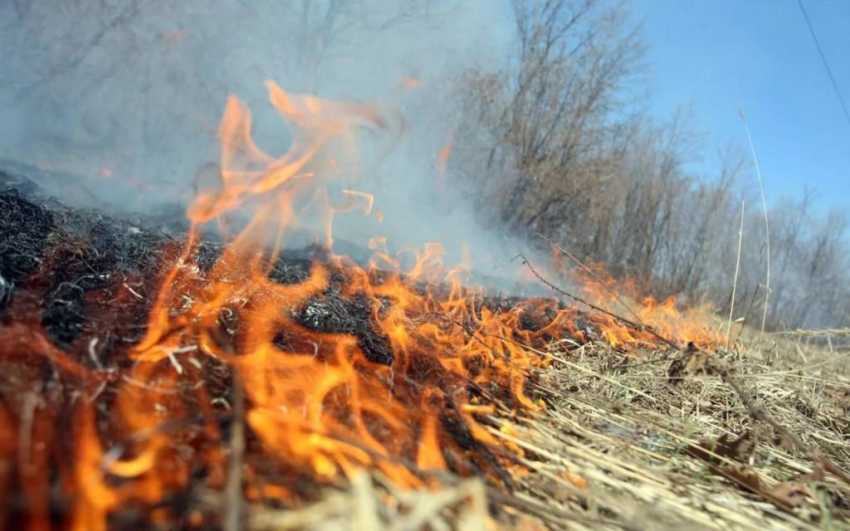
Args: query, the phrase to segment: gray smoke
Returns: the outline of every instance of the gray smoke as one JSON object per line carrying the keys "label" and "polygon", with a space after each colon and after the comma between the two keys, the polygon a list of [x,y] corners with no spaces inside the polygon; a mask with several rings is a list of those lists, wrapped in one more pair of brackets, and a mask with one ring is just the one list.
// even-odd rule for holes
{"label": "gray smoke", "polygon": [[[279,2],[231,0],[213,3],[202,0],[160,1],[122,0],[14,1],[0,3],[0,38],[5,58],[0,85],[0,157],[73,177],[44,179],[39,183],[61,198],[113,210],[144,211],[185,206],[192,197],[194,179],[219,156],[216,129],[228,94],[236,95],[253,111],[255,140],[267,153],[282,155],[291,140],[285,124],[267,101],[264,80],[273,80],[287,91],[312,93],[330,99],[371,102],[400,111],[406,125],[389,156],[365,158],[364,179],[357,187],[375,194],[377,207],[385,214],[383,223],[348,215],[336,222],[336,236],[363,243],[370,235],[385,235],[394,249],[419,246],[426,241],[442,241],[451,261],[459,259],[464,244],[470,249],[476,270],[500,274],[516,269],[516,244],[478,226],[475,215],[456,192],[451,175],[439,176],[436,167],[437,152],[453,138],[458,114],[455,80],[467,69],[499,70],[508,59],[512,36],[508,2],[403,0]],[[422,82],[413,91],[403,86],[410,77]]]}

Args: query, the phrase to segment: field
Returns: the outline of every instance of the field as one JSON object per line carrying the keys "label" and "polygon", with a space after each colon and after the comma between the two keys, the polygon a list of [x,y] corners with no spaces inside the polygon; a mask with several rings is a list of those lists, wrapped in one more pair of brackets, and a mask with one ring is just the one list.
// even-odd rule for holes
{"label": "field", "polygon": [[[660,350],[624,354],[602,344],[555,345],[545,354],[553,359],[552,367],[539,374],[537,386],[546,402],[545,411],[533,417],[519,417],[507,409],[493,416],[490,432],[522,449],[512,493],[489,490],[481,482],[441,476],[442,486],[429,493],[399,492],[378,476],[358,475],[349,487],[329,491],[323,500],[300,511],[276,511],[255,506],[251,523],[254,529],[408,529],[428,525],[433,529],[775,529],[850,529],[850,484],[840,470],[850,470],[850,362],[847,353],[807,344],[800,337],[766,336],[738,329],[741,336],[733,349],[691,355]],[[742,400],[739,392],[751,395],[749,408]]]}

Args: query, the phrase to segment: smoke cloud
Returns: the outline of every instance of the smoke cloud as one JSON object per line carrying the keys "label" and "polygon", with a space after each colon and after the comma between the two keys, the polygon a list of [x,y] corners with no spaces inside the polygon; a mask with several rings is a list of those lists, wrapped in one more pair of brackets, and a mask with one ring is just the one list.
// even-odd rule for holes
{"label": "smoke cloud", "polygon": [[217,126],[228,95],[237,95],[253,112],[255,141],[273,156],[285,152],[291,140],[289,129],[268,102],[264,81],[273,80],[287,91],[311,93],[329,99],[374,103],[403,117],[403,125],[364,139],[361,181],[351,187],[373,193],[384,222],[347,214],[335,223],[335,236],[363,245],[369,236],[384,235],[395,250],[440,240],[446,247],[449,262],[460,260],[465,248],[472,254],[475,270],[500,275],[516,269],[517,245],[477,226],[475,214],[457,193],[451,175],[440,172],[440,153],[449,153],[459,112],[455,81],[467,69],[499,70],[506,64],[512,40],[509,4],[489,1],[245,2],[235,0],[213,4],[198,0],[155,2],[134,0],[57,2],[36,0],[29,2],[5,2],[0,8],[0,40],[8,53],[0,87],[0,159],[0,168],[23,162],[44,171],[38,182],[59,198],[111,210],[149,212],[169,207],[177,211],[191,201],[194,184],[218,157]]}

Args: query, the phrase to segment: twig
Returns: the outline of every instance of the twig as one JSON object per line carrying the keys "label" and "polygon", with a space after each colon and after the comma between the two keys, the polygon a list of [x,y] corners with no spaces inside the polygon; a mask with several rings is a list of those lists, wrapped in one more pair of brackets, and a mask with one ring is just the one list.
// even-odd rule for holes
{"label": "twig", "polygon": [[96,348],[100,338],[95,337],[90,340],[88,347],[88,353],[90,358],[95,366],[99,370],[103,370],[103,366],[97,354]]}
{"label": "twig", "polygon": [[[800,452],[810,456],[813,461],[821,465],[824,469],[850,485],[850,475],[831,461],[816,445],[813,450],[788,429],[771,416],[764,407],[757,404],[753,395],[732,372],[731,368],[714,358],[709,361],[720,376],[722,381],[731,387],[754,420],[765,422],[773,428],[775,432],[788,441]],[[616,319],[623,323],[648,332],[680,352],[682,349],[672,341],[659,334],[648,327],[643,327],[567,292],[550,282],[540,275],[524,255],[520,255],[524,263],[539,280],[551,289],[559,293]],[[689,344],[688,354],[692,355],[698,351]]]}
{"label": "twig", "polygon": [[123,285],[130,293],[138,299],[140,300],[144,300],[144,297],[136,291],[129,285],[125,282]]}
{"label": "twig", "polygon": [[819,464],[828,472],[850,485],[850,475],[831,461],[820,449],[816,444],[814,448],[809,447],[796,435],[771,416],[763,406],[757,404],[753,395],[732,372],[726,364],[715,359],[710,361],[723,382],[732,388],[752,418],[770,425],[779,436],[789,442],[800,452],[809,456],[814,462]]}
{"label": "twig", "polygon": [[100,28],[85,45],[76,47],[77,55],[66,62],[58,64],[47,72],[42,78],[28,84],[16,93],[16,98],[24,97],[40,84],[50,82],[58,77],[74,71],[88,58],[91,51],[99,47],[110,32],[124,24],[139,13],[144,2],[131,2],[127,8],[119,13]]}
{"label": "twig", "polygon": [[738,278],[740,267],[740,263],[742,250],[743,230],[745,206],[745,202],[742,201],[738,243],[736,262],[730,304],[729,314],[726,337],[726,347],[729,348],[729,342],[733,317],[736,295]]}
{"label": "twig", "polygon": [[763,305],[763,312],[761,326],[761,333],[764,335],[769,305],[770,288],[771,266],[770,257],[771,259],[769,220],[765,192],[759,161],[752,138],[750,130],[743,111],[739,109],[739,114],[744,126],[753,159],[760,190],[765,229],[766,261],[765,295]]}
{"label": "twig", "polygon": [[232,388],[232,418],[230,430],[230,454],[227,483],[225,487],[225,513],[223,530],[228,531],[240,531],[242,521],[242,472],[245,447],[244,422],[244,392],[239,375],[234,372]]}
{"label": "twig", "polygon": [[850,336],[850,328],[842,328],[840,329],[801,329],[773,332],[774,335],[788,335],[808,337],[841,336]]}
{"label": "twig", "polygon": [[598,282],[600,286],[612,296],[623,307],[633,316],[636,322],[643,323],[639,316],[625,300],[620,296],[617,290],[607,287],[604,282],[600,279],[600,275],[594,271],[574,255],[565,249],[560,245],[556,244],[544,235],[538,233],[538,236],[555,248],[562,254],[569,258],[582,270]]}
{"label": "twig", "polygon": [[670,339],[665,337],[657,332],[651,327],[625,318],[568,292],[557,286],[542,276],[525,256],[521,254],[518,255],[529,269],[533,275],[545,285],[557,293],[570,299],[585,305],[595,311],[608,315],[621,323],[640,331],[644,331],[650,334],[660,341],[677,350],[681,350],[680,346]]}
{"label": "twig", "polygon": [[525,497],[521,498],[516,495],[507,494],[492,488],[487,488],[487,495],[489,500],[503,506],[509,506],[541,519],[551,524],[559,525],[569,521],[577,521],[598,526],[602,524],[625,528],[624,524],[611,520],[584,516],[572,511],[566,511],[555,507],[550,503],[543,502],[531,497]]}
{"label": "twig", "polygon": [[32,435],[35,413],[41,402],[36,390],[25,393],[21,409],[21,427],[19,431],[18,452],[18,466],[26,470],[30,470],[32,466],[31,460],[32,448]]}

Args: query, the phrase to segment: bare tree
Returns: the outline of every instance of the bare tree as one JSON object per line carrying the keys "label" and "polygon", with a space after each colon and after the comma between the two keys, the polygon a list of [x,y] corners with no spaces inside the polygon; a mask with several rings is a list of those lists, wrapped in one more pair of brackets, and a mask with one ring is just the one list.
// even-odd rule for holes
{"label": "bare tree", "polygon": [[507,165],[514,165],[521,177],[508,182],[487,183],[476,176],[472,187],[483,191],[482,196],[498,198],[500,215],[509,227],[541,227],[552,222],[551,213],[567,208],[576,200],[582,183],[596,179],[603,180],[610,161],[599,159],[599,145],[614,124],[610,122],[611,112],[620,104],[618,88],[633,71],[642,51],[637,32],[626,29],[626,13],[620,6],[610,7],[598,0],[527,2],[517,0],[513,3],[518,52],[511,69],[497,76],[485,75],[469,80],[468,90],[475,97],[491,103],[483,107],[477,105],[475,119],[491,128],[491,140],[484,167],[466,174],[486,175]]}
{"label": "bare tree", "polygon": [[[486,219],[498,219],[508,231],[530,235],[540,234],[580,256],[605,263],[613,274],[637,277],[648,290],[660,295],[675,294],[714,303],[718,310],[728,312],[733,305],[751,322],[764,322],[767,327],[847,323],[847,224],[834,214],[821,221],[810,215],[809,199],[740,219],[740,204],[755,202],[743,184],[748,165],[743,149],[733,145],[722,154],[716,175],[688,175],[686,163],[699,150],[692,129],[681,114],[662,124],[640,113],[628,113],[627,97],[642,63],[639,31],[630,27],[623,5],[599,0],[548,0],[536,2],[516,1],[512,3],[516,32],[516,53],[506,71],[471,71],[458,84],[465,99],[459,137],[466,141],[455,148],[452,171],[466,184],[469,196]],[[737,261],[738,228],[743,220],[746,243],[740,254],[740,272],[733,300],[729,294],[734,281],[729,266]],[[762,274],[771,260],[770,298]],[[770,246],[759,236],[767,222],[771,228]]]}

